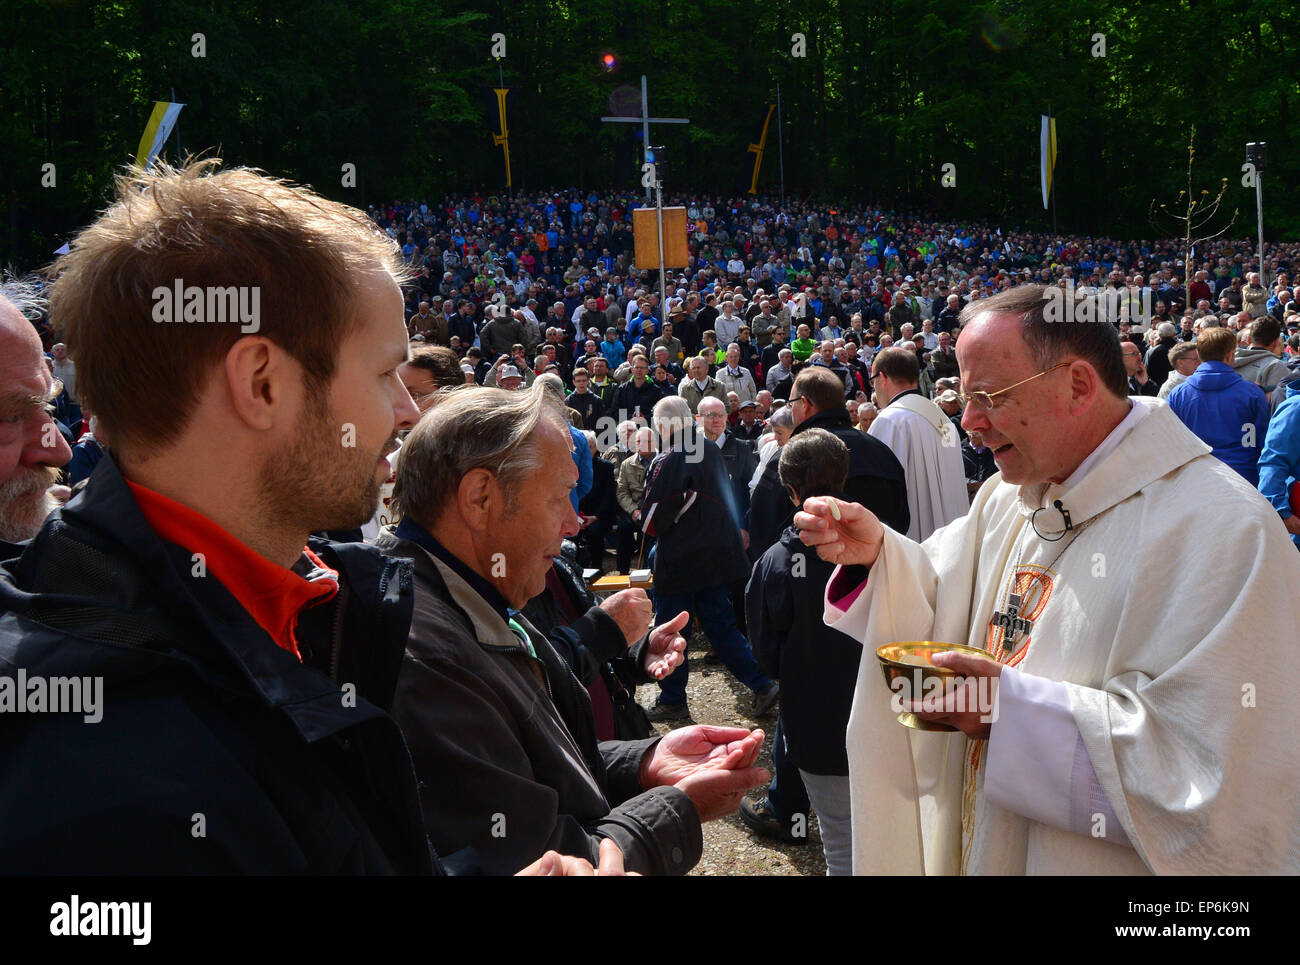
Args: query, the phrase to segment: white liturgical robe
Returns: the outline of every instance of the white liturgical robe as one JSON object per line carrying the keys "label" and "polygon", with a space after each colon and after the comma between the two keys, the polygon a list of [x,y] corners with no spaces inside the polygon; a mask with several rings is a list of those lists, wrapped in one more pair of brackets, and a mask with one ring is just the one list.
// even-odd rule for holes
{"label": "white liturgical robe", "polygon": [[[1300,775],[1300,666],[1295,644],[1300,625],[1300,558],[1271,506],[1154,398],[1134,399],[1148,409],[1112,447],[1103,446],[1065,483],[1018,488],[993,477],[981,489],[969,513],[918,544],[886,528],[882,550],[865,583],[851,588],[841,567],[827,586],[826,623],[865,643],[848,732],[855,873],[1002,874],[1265,874],[1300,873]],[[1036,707],[1046,738],[1016,742],[1020,748],[1064,747],[1059,759],[999,761],[1000,794],[984,793],[990,757],[1007,752],[995,721],[989,741],[970,741],[962,734],[915,731],[900,724],[874,650],[881,643],[928,639],[977,647],[1016,670],[1007,688],[1020,722]],[[1013,592],[1028,630],[1015,641],[992,614],[1008,612]],[[1039,770],[1023,805],[1004,786]],[[1059,801],[1045,803],[1041,784],[1059,783]],[[1086,810],[1084,824],[1051,815]],[[1070,513],[1071,531],[1054,504]]]}
{"label": "white liturgical robe", "polygon": [[911,393],[895,398],[879,412],[869,428],[869,434],[886,443],[903,466],[910,514],[909,538],[922,543],[936,530],[968,512],[970,506],[959,436],[950,419],[937,404],[919,394]]}

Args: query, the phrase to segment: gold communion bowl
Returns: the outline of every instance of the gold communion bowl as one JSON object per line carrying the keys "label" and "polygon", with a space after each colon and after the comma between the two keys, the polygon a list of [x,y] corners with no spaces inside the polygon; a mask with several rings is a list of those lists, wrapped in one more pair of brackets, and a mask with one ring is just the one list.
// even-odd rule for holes
{"label": "gold communion bowl", "polygon": [[[931,658],[936,653],[952,651],[987,657],[987,651],[967,646],[930,641],[906,641],[881,645],[875,651],[891,693],[903,689],[906,696],[920,697],[934,692],[936,687],[942,687],[945,692],[952,691],[961,677],[956,671],[931,664]],[[924,731],[951,732],[957,729],[949,725],[922,719],[912,712],[902,711],[897,718],[900,723],[911,728]],[[894,682],[900,679],[906,681],[905,686]]]}

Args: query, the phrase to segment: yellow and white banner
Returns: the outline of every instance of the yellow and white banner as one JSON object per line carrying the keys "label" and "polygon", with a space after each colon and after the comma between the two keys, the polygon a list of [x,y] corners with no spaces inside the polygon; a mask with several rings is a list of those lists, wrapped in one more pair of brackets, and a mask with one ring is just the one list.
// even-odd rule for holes
{"label": "yellow and white banner", "polygon": [[150,168],[155,157],[174,128],[178,116],[184,104],[158,101],[154,107],[144,131],[136,155],[136,163],[146,170]]}
{"label": "yellow and white banner", "polygon": [[1041,180],[1043,204],[1047,210],[1052,186],[1054,169],[1057,158],[1057,144],[1055,119],[1047,115],[1041,115],[1041,122],[1040,145],[1041,151]]}

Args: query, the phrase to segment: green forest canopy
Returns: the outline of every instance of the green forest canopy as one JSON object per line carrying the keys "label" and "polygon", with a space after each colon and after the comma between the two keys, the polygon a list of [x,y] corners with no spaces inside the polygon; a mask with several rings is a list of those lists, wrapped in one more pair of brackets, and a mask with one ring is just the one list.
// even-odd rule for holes
{"label": "green forest canopy", "polygon": [[[743,193],[749,187],[754,155],[746,152],[781,84],[786,193],[932,209],[947,215],[1038,228],[1051,225],[1039,189],[1039,117],[1050,104],[1059,129],[1058,218],[1061,232],[1146,237],[1176,232],[1147,218],[1151,199],[1172,200],[1185,185],[1188,130],[1197,125],[1195,186],[1215,193],[1226,176],[1225,220],[1240,209],[1232,235],[1254,236],[1254,190],[1241,185],[1245,142],[1267,140],[1270,166],[1263,183],[1268,237],[1300,234],[1300,215],[1287,189],[1298,167],[1290,128],[1300,86],[1287,54],[1300,46],[1300,15],[1293,0],[1245,0],[1232,6],[1171,0],[1126,4],[1072,0],[881,2],[862,0],[736,0],[470,3],[459,0],[262,0],[258,2],[6,0],[0,55],[0,137],[4,210],[0,261],[32,268],[108,200],[113,171],[131,160],[155,99],[184,101],[178,129],[180,146],[312,184],[325,194],[357,205],[504,186],[500,149],[492,146],[498,73],[515,93],[509,134],[515,187],[526,191],[555,185],[639,190],[639,125],[600,123],[621,104],[637,111],[640,74],[648,75],[653,114],[690,117],[690,125],[656,127],[651,139],[668,147],[668,189]],[[777,192],[775,119],[758,185],[760,193]],[[489,53],[494,33],[506,36],[506,57],[498,63]],[[941,187],[941,166],[955,164],[956,187]],[[356,164],[356,187],[341,186],[345,163]],[[55,186],[41,187],[45,164],[54,164]],[[803,57],[791,56],[795,33],[803,34]]]}

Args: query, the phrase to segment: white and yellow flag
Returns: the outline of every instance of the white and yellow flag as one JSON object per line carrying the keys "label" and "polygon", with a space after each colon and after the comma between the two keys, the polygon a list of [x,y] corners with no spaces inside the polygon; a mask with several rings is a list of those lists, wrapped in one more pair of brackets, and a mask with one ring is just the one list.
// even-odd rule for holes
{"label": "white and yellow flag", "polygon": [[136,163],[147,171],[151,166],[154,159],[173,129],[183,104],[159,101],[155,103],[154,107],[140,141],[136,156]]}
{"label": "white and yellow flag", "polygon": [[1047,115],[1041,115],[1041,122],[1040,145],[1041,151],[1041,183],[1044,208],[1047,209],[1052,186],[1054,169],[1057,158],[1057,145],[1055,119]]}

